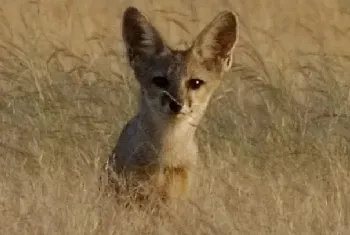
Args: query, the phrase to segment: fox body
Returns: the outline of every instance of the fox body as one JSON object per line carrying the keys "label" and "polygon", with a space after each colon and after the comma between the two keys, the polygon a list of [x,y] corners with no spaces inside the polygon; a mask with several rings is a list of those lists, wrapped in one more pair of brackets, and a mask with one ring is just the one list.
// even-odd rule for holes
{"label": "fox body", "polygon": [[232,54],[238,38],[238,29],[237,18],[232,12],[224,11],[218,14],[201,32],[193,41],[192,45],[185,50],[175,50],[166,44],[159,33],[155,28],[140,11],[133,7],[128,7],[124,13],[122,23],[122,32],[128,60],[138,82],[140,86],[140,96],[138,113],[125,125],[115,147],[107,162],[107,171],[125,179],[128,186],[146,185],[164,199],[172,197],[184,197],[187,193],[195,174],[195,170],[198,159],[198,149],[195,135],[197,127],[208,106],[211,96],[218,86],[224,73],[230,69],[232,62]]}

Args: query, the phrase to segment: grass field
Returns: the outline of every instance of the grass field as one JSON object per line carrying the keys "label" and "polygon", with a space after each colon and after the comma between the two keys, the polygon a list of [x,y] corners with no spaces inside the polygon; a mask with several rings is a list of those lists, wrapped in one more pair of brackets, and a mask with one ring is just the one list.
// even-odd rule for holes
{"label": "grass field", "polygon": [[[350,234],[350,26],[350,3],[346,0],[311,0],[307,1],[265,0],[260,3],[253,0],[134,1],[102,0],[98,1],[82,0],[39,0],[35,1],[17,0],[0,0],[0,235],[65,234],[255,234]],[[166,40],[174,47],[183,47],[222,9],[232,9],[240,18],[240,40],[236,50],[234,67],[215,94],[198,132],[201,154],[201,164],[198,171],[198,182],[189,201],[179,203],[176,211],[165,209],[161,217],[134,208],[128,210],[116,203],[113,197],[103,197],[98,189],[98,176],[100,168],[111,151],[123,125],[136,111],[137,85],[125,58],[120,29],[120,19],[123,11],[129,4],[140,8],[160,30]]]}

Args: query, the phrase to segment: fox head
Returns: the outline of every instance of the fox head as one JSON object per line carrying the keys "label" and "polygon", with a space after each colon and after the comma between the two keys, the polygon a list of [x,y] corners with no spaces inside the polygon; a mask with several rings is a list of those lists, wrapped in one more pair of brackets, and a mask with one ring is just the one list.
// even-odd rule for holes
{"label": "fox head", "polygon": [[160,34],[140,11],[133,7],[128,7],[124,13],[122,23],[122,33],[129,62],[140,85],[141,91],[141,105],[146,106],[147,111],[157,118],[180,120],[184,120],[198,122],[205,111],[212,94],[219,84],[224,72],[230,69],[232,62],[232,56],[238,37],[238,25],[236,16],[232,12],[224,11],[218,14],[198,35],[193,41],[190,47],[185,50],[175,50],[171,48],[165,43]]}

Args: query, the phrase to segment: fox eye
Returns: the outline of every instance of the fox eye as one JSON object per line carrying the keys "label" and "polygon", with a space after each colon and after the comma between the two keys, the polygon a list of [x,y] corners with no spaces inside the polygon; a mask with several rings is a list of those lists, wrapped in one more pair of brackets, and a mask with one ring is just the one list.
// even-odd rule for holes
{"label": "fox eye", "polygon": [[160,88],[164,88],[163,89],[168,87],[169,85],[169,80],[165,77],[161,76],[157,76],[152,78],[152,83],[158,87]]}
{"label": "fox eye", "polygon": [[187,84],[187,85],[190,89],[195,90],[199,89],[204,83],[204,81],[199,79],[190,79]]}

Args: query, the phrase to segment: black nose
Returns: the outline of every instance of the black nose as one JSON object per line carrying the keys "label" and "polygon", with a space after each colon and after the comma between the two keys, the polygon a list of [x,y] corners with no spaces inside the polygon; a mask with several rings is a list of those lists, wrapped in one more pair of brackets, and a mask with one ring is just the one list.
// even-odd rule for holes
{"label": "black nose", "polygon": [[169,107],[171,111],[175,113],[179,113],[181,111],[182,107],[183,106],[176,101],[172,100],[169,102]]}

